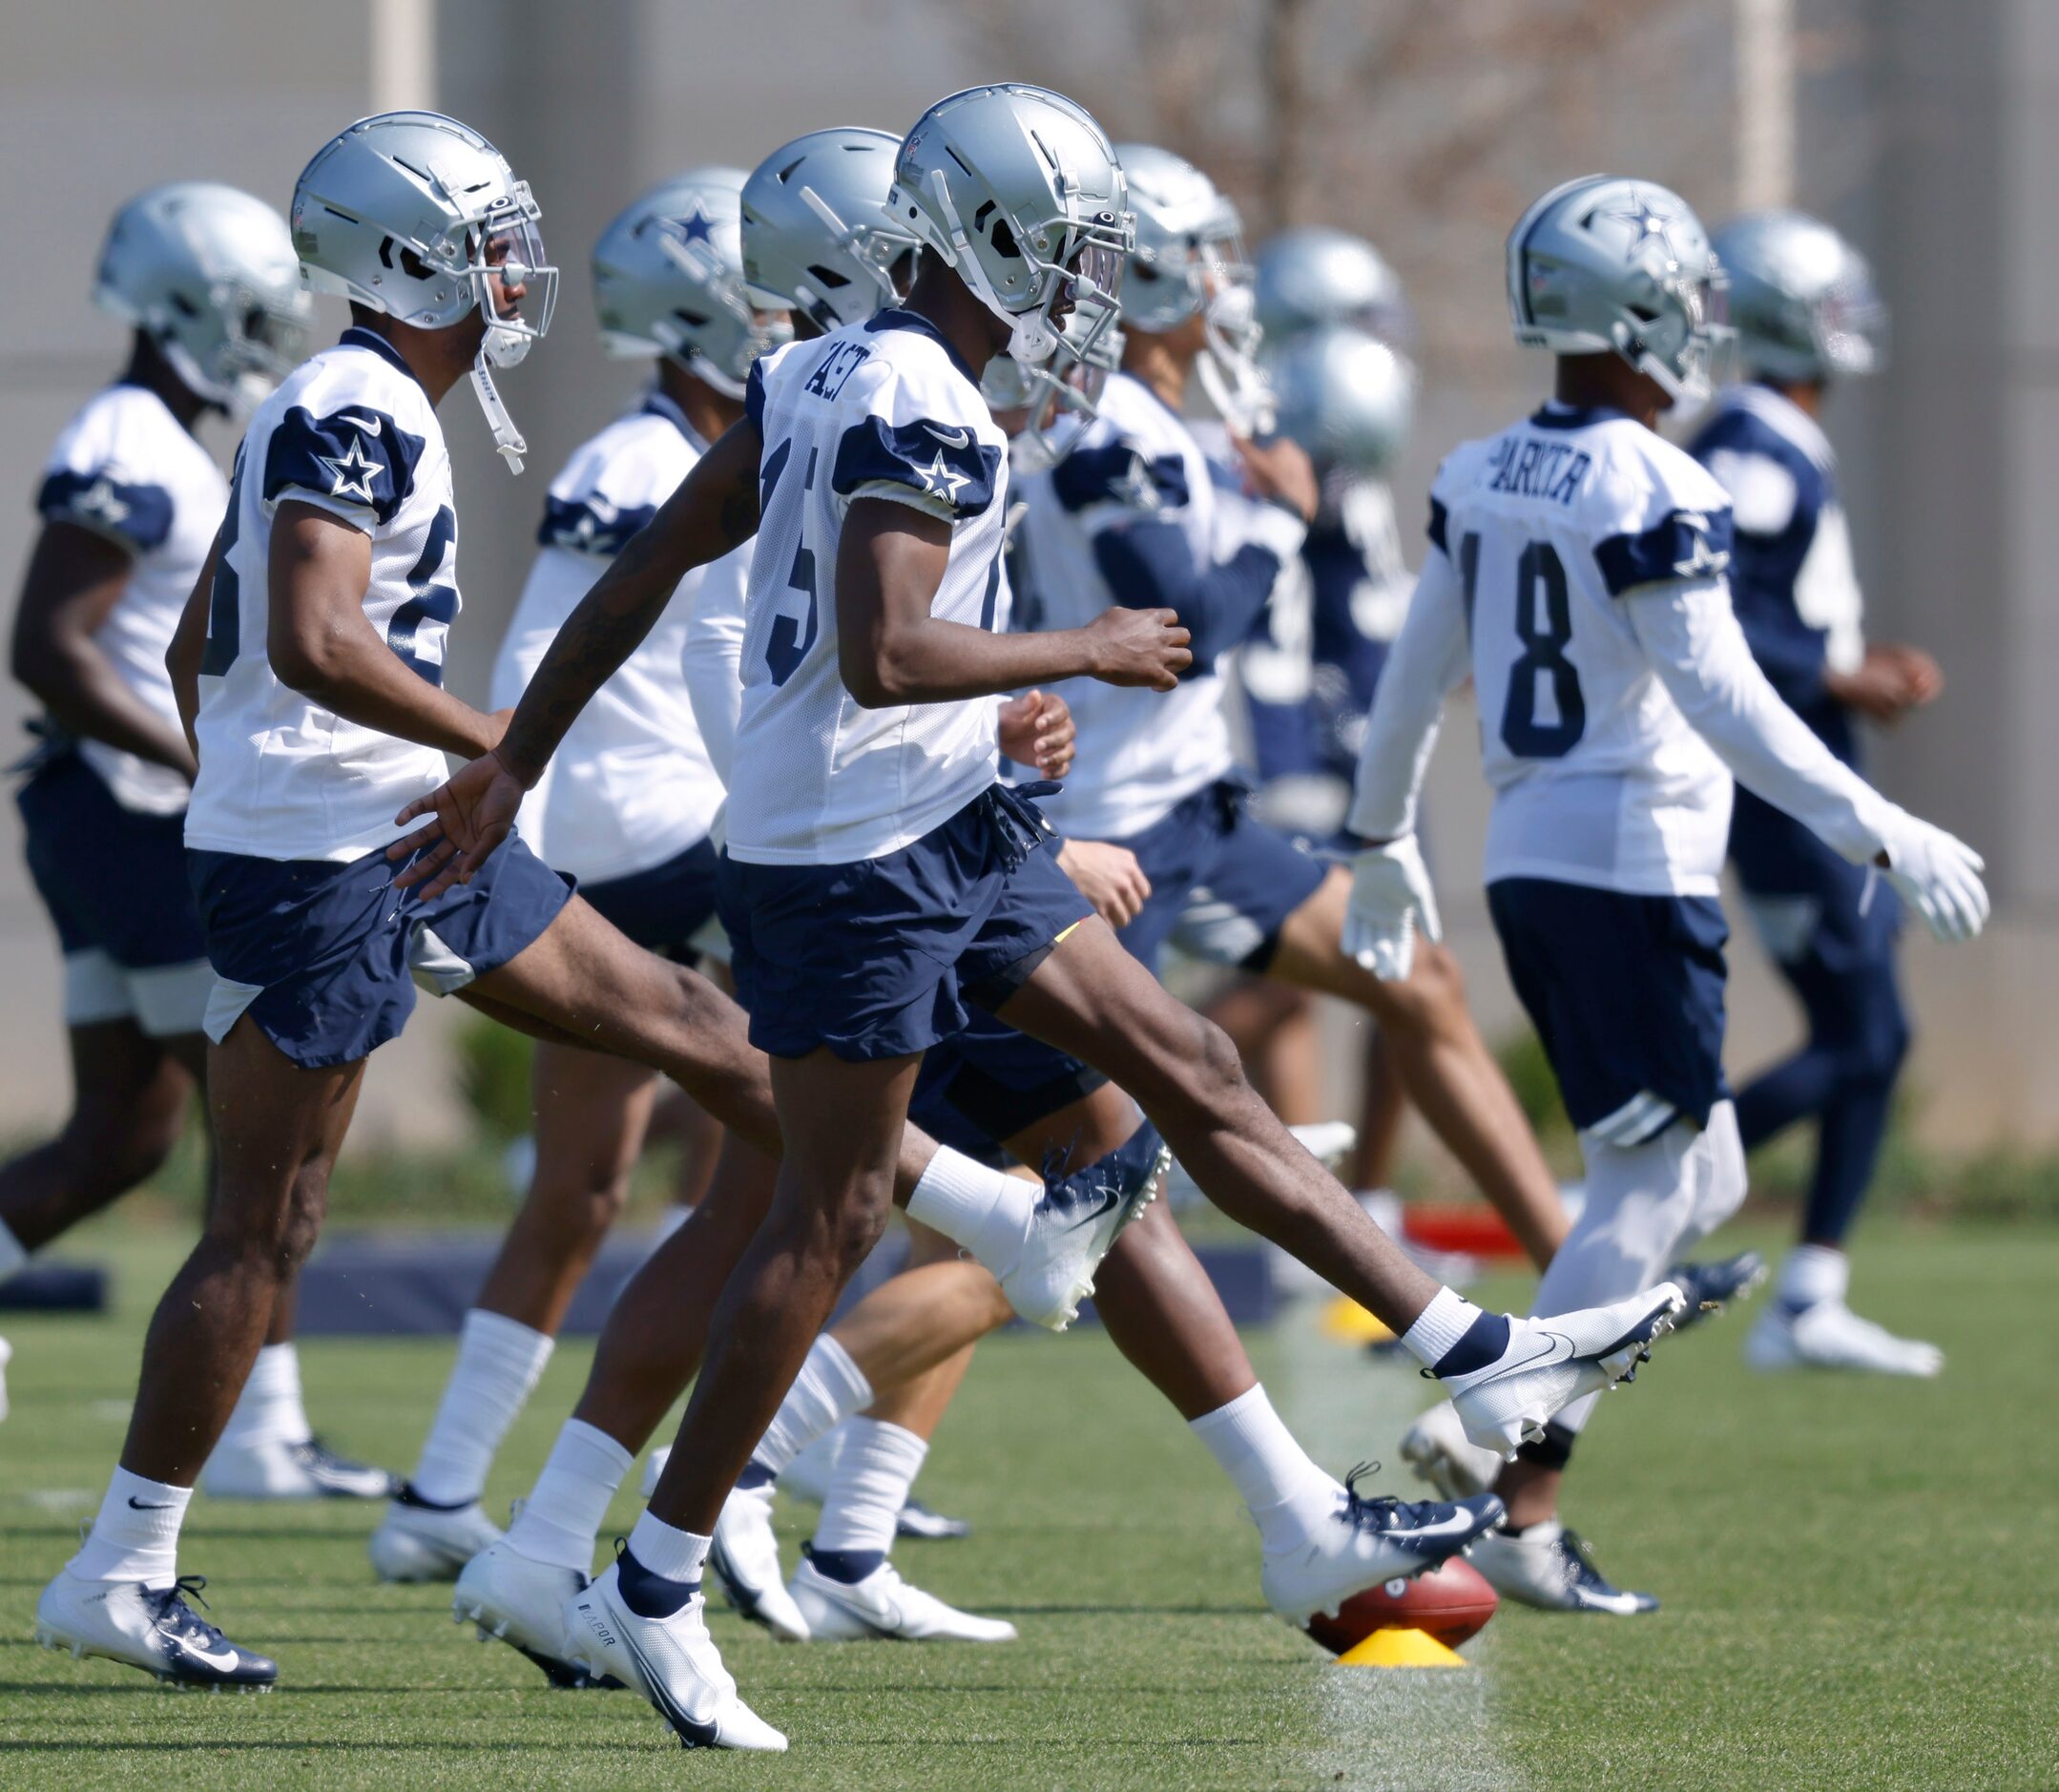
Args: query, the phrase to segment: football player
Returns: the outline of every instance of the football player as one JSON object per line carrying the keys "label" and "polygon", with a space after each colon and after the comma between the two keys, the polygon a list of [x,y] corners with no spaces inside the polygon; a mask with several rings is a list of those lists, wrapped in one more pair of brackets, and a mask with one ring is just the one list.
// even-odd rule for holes
{"label": "football player", "polygon": [[[1726,931],[1716,896],[1735,779],[1817,834],[1848,864],[1881,871],[1944,939],[1971,938],[1988,914],[1977,854],[1877,795],[1787,708],[1754,661],[1730,602],[1734,520],[1728,494],[1703,466],[1654,433],[1664,411],[1708,393],[1721,271],[1698,219],[1680,198],[1652,183],[1594,176],[1555,187],[1528,210],[1508,240],[1508,288],[1517,342],[1556,355],[1554,395],[1533,415],[1449,455],[1432,486],[1428,548],[1412,606],[1375,700],[1349,826],[1362,839],[1345,942],[1383,976],[1406,975],[1418,929],[1434,938],[1437,915],[1414,831],[1418,793],[1445,692],[1470,675],[1479,699],[1486,775],[1495,793],[1485,859],[1488,904],[1515,988],[1549,1054],[1586,1159],[1586,1205],[1539,1283],[1537,1308],[1626,1296],[1737,1209],[1746,1186],[1737,1115],[1721,1068]],[[1509,1528],[1476,1549],[1474,1561],[1506,1596],[1548,1609],[1619,1614],[1652,1610],[1654,1599],[1612,1588],[1557,1516],[1560,1484],[1591,1401],[1563,1408],[1506,1469],[1470,1448],[1441,1407],[1404,1440],[1404,1455],[1447,1487],[1493,1483],[1508,1505]]]}
{"label": "football player", "polygon": [[[468,375],[500,449],[518,469],[523,445],[489,373],[521,358],[548,325],[555,289],[530,192],[486,138],[441,114],[407,112],[360,120],[317,153],[295,189],[293,238],[307,280],[351,300],[353,323],[341,342],[302,364],[257,411],[241,446],[225,517],[166,655],[187,740],[199,764],[184,837],[215,979],[206,1012],[209,1100],[222,1167],[207,1232],[156,1307],[124,1450],[89,1537],[38,1600],[38,1639],[196,1685],[267,1686],[278,1669],[193,1613],[177,1577],[177,1537],[194,1480],[249,1369],[284,1281],[311,1248],[368,1053],[404,1026],[415,980],[561,1044],[572,1040],[662,1069],[760,1152],[781,1149],[765,1067],[734,1003],[695,972],[634,947],[518,840],[468,886],[428,895],[399,881],[409,848],[390,849],[396,809],[441,781],[445,751],[489,751],[505,725],[442,690],[445,645],[461,602],[454,575],[456,518],[437,403]],[[1032,1313],[1075,1303],[1122,1216],[1037,1199],[1034,1189],[932,1146],[911,1131],[887,1173],[894,1198],[987,1261]]]}
{"label": "football player", "polygon": [[[49,458],[35,505],[44,524],[25,578],[11,643],[14,675],[43,702],[42,741],[19,795],[31,872],[59,936],[74,1090],[72,1115],[56,1138],[0,1166],[0,1281],[43,1245],[155,1173],[176,1142],[205,1062],[201,1020],[212,980],[179,838],[195,766],[174,703],[163,653],[222,515],[227,484],[194,430],[211,411],[242,419],[297,360],[311,311],[283,219],[251,195],[216,183],[181,180],[145,192],[115,214],[100,260],[94,300],[133,327],[128,365],[66,426]],[[245,1497],[381,1496],[385,1473],[341,1460],[314,1439],[302,1407],[289,1290],[204,1477],[212,1494]]]}
{"label": "football player", "polygon": [[[1938,696],[1943,680],[1932,656],[1912,647],[1867,641],[1832,448],[1818,421],[1833,381],[1873,373],[1885,357],[1886,317],[1863,258],[1825,224],[1784,211],[1740,219],[1716,236],[1745,379],[1726,388],[1690,448],[1729,492],[1736,528],[1729,579],[1739,623],[1767,679],[1841,761],[1859,765],[1861,719],[1888,725]],[[1737,1098],[1739,1134],[1748,1152],[1805,1116],[1817,1119],[1816,1159],[1797,1246],[1780,1266],[1775,1295],[1746,1338],[1746,1359],[1756,1367],[1820,1366],[1919,1377],[1937,1374],[1943,1355],[1932,1344],[1895,1337],[1844,1304],[1850,1266],[1841,1246],[1874,1172],[1910,1033],[1893,964],[1901,905],[1808,829],[1746,788],[1737,791],[1729,850],[1763,944],[1800,1002],[1809,1031],[1802,1048],[1743,1087]]]}
{"label": "football player", "polygon": [[[621,1555],[573,1604],[590,1667],[639,1686],[689,1744],[778,1749],[785,1739],[742,1705],[705,1628],[699,1580],[716,1521],[847,1279],[884,1223],[892,1152],[926,1050],[964,1025],[968,1003],[1077,1055],[1134,1094],[1204,1190],[1385,1319],[1421,1361],[1446,1379],[1479,1438],[1512,1448],[1563,1404],[1623,1375],[1684,1303],[1675,1287],[1539,1327],[1481,1311],[1416,1268],[1254,1097],[1223,1035],[1165,993],[1056,866],[1033,795],[997,783],[994,695],[1072,677],[1169,690],[1190,659],[1186,632],[1167,610],[1113,608],[1078,629],[997,635],[1008,444],[979,392],[979,368],[1005,346],[1020,361],[1049,359],[1067,306],[1114,315],[1114,292],[1132,236],[1122,172],[1104,132],[1069,99],[1013,85],[972,89],[932,106],[903,142],[888,207],[925,244],[905,306],[778,351],[754,366],[745,413],[591,591],[552,644],[500,742],[402,814],[425,823],[394,850],[420,854],[405,874],[433,901],[493,874],[522,801],[580,709],[662,613],[679,578],[756,531],[742,655],[745,678],[718,901],[755,1039],[769,1052],[786,1152],[773,1206],[728,1283],[672,1459]],[[1479,1523],[1478,1508],[1449,1520],[1454,1534]]]}

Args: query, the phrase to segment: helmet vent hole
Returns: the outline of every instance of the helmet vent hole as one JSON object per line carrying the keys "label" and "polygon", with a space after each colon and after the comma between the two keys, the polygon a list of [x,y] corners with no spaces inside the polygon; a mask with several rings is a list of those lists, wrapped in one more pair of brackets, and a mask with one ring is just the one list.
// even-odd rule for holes
{"label": "helmet vent hole", "polygon": [[414,279],[426,281],[435,278],[435,271],[412,248],[403,245],[400,252],[401,269]]}
{"label": "helmet vent hole", "polygon": [[1641,323],[1650,323],[1657,321],[1660,314],[1656,311],[1643,305],[1631,305],[1626,308]]}
{"label": "helmet vent hole", "polygon": [[964,161],[962,157],[949,145],[946,145],[946,152],[966,175],[969,178],[975,178],[973,172]]}
{"label": "helmet vent hole", "polygon": [[834,269],[819,264],[809,264],[807,271],[813,280],[823,289],[833,289],[845,286],[850,283],[847,277]]}
{"label": "helmet vent hole", "polygon": [[1015,259],[1021,256],[1020,246],[1006,218],[996,218],[988,235],[996,252],[1005,258]]}
{"label": "helmet vent hole", "polygon": [[189,318],[196,318],[201,315],[199,310],[184,294],[175,291],[168,295],[170,303],[183,315]]}

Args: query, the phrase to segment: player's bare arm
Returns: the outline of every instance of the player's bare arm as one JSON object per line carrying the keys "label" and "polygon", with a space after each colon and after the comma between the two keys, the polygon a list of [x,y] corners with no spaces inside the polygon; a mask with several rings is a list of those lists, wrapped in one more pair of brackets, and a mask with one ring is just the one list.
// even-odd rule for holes
{"label": "player's bare arm", "polygon": [[280,680],[339,716],[363,726],[448,752],[475,754],[489,750],[498,737],[499,723],[411,671],[368,620],[364,605],[371,575],[371,537],[317,507],[290,499],[280,506],[270,539],[268,657]]}
{"label": "player's bare arm", "polygon": [[96,740],[192,777],[197,763],[190,746],[125,680],[94,638],[127,588],[134,561],[124,548],[80,525],[53,520],[42,530],[27,570],[11,641],[12,675],[40,700],[52,722],[75,738]]}
{"label": "player's bare arm", "polygon": [[182,731],[197,769],[198,752],[196,721],[199,703],[198,680],[204,655],[209,601],[220,552],[220,539],[218,531],[182,611],[164,659]]}
{"label": "player's bare arm", "polygon": [[630,540],[566,621],[528,685],[501,740],[467,749],[479,755],[444,784],[401,811],[397,822],[425,821],[388,851],[396,861],[420,853],[395,879],[402,887],[426,884],[430,898],[471,877],[512,828],[524,794],[535,783],[562,738],[588,701],[646,637],[685,574],[728,552],[755,533],[759,518],[758,467],[762,444],[755,427],[744,419],[722,435],[646,527]]}
{"label": "player's bare arm", "polygon": [[851,504],[839,545],[837,567],[839,658],[842,681],[857,702],[868,708],[967,699],[1073,677],[1090,677],[1108,683],[1171,691],[1192,659],[1188,634],[1171,610],[1111,609],[1083,629],[1008,636],[935,617],[930,612],[949,556],[951,524],[891,499],[861,498]]}

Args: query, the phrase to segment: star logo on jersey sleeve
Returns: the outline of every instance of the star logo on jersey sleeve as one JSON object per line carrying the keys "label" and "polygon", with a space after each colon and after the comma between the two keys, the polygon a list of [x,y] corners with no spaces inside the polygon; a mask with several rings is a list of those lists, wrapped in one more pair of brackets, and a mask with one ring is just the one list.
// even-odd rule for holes
{"label": "star logo on jersey sleeve", "polygon": [[372,483],[385,469],[383,462],[369,456],[365,451],[364,436],[355,434],[342,457],[314,456],[318,463],[328,471],[334,482],[328,495],[336,497],[349,497],[369,506],[375,504]]}
{"label": "star logo on jersey sleeve", "polygon": [[1729,553],[1713,546],[1708,534],[1709,523],[1706,517],[1696,512],[1681,511],[1676,518],[1679,527],[1692,534],[1692,546],[1687,554],[1674,562],[1674,574],[1682,579],[1700,578],[1724,571],[1729,563]]}
{"label": "star logo on jersey sleeve", "polygon": [[947,466],[941,448],[929,467],[917,466],[914,469],[923,482],[926,493],[943,498],[946,503],[955,508],[959,490],[970,482],[968,476]]}
{"label": "star logo on jersey sleeve", "polygon": [[131,506],[116,495],[112,484],[104,475],[73,501],[72,508],[74,513],[96,517],[111,527],[119,525],[130,515]]}
{"label": "star logo on jersey sleeve", "polygon": [[1141,511],[1156,511],[1161,508],[1161,495],[1142,454],[1132,451],[1129,464],[1122,475],[1111,482],[1110,494],[1128,507]]}

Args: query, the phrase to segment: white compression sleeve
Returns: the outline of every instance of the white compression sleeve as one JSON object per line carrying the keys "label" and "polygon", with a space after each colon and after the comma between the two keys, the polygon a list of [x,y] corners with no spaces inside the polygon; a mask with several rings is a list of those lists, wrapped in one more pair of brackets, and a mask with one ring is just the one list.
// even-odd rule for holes
{"label": "white compression sleeve", "polygon": [[1855,865],[1867,863],[1882,850],[1895,806],[1841,762],[1777,694],[1753,657],[1733,610],[1725,580],[1650,586],[1622,598],[1644,653],[1689,723],[1709,742],[1741,785],[1801,823]]}
{"label": "white compression sleeve", "polygon": [[1347,823],[1352,832],[1367,840],[1391,840],[1414,831],[1418,795],[1436,741],[1445,695],[1466,675],[1468,657],[1463,604],[1456,573],[1445,554],[1434,549],[1426,556],[1406,618],[1377,686]]}

